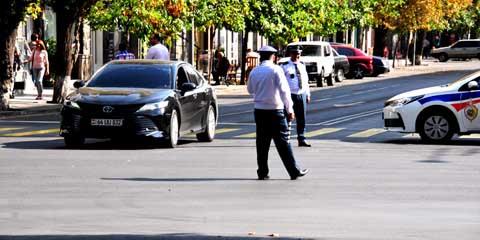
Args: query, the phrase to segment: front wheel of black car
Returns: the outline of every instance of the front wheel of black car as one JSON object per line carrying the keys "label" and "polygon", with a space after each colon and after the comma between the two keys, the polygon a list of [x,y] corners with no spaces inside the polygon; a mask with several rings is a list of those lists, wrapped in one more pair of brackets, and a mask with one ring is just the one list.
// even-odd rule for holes
{"label": "front wheel of black car", "polygon": [[64,136],[64,142],[67,147],[72,148],[76,148],[82,146],[85,142],[85,138],[81,136],[77,135],[70,135],[70,134]]}
{"label": "front wheel of black car", "polygon": [[169,148],[174,148],[177,146],[179,137],[179,124],[177,112],[176,110],[172,110],[169,127],[168,130],[168,138],[166,142],[166,146]]}
{"label": "front wheel of black car", "polygon": [[207,113],[205,131],[196,135],[198,141],[203,142],[211,142],[213,141],[215,136],[216,122],[214,107],[210,106]]}

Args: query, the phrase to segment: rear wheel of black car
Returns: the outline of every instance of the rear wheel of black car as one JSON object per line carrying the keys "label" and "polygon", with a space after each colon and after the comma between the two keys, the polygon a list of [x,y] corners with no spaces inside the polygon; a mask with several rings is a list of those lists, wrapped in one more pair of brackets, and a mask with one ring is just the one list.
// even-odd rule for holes
{"label": "rear wheel of black car", "polygon": [[76,148],[81,146],[85,143],[85,139],[84,137],[79,135],[70,134],[64,136],[64,142],[66,146],[72,148]]}
{"label": "rear wheel of black car", "polygon": [[179,124],[177,112],[176,110],[172,110],[169,127],[168,132],[168,138],[166,142],[166,146],[169,148],[174,148],[177,146],[179,137]]}
{"label": "rear wheel of black car", "polygon": [[208,110],[207,115],[206,122],[205,131],[196,135],[198,141],[203,142],[211,142],[214,140],[216,124],[215,112],[213,106],[210,106]]}
{"label": "rear wheel of black car", "polygon": [[447,54],[443,53],[439,55],[438,58],[440,62],[445,62],[449,59],[448,58]]}
{"label": "rear wheel of black car", "polygon": [[343,69],[338,69],[336,74],[335,81],[338,82],[342,82],[345,78],[345,74]]}
{"label": "rear wheel of black car", "polygon": [[316,77],[316,86],[319,87],[323,87],[324,85],[325,79],[324,75],[324,71],[323,68],[319,76]]}

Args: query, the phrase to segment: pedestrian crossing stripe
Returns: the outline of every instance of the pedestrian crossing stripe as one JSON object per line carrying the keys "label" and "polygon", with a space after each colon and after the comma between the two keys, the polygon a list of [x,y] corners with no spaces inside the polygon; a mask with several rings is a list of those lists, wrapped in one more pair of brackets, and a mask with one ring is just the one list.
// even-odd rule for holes
{"label": "pedestrian crossing stripe", "polygon": [[11,137],[19,137],[36,135],[40,135],[54,133],[58,133],[60,129],[56,128],[55,129],[51,129],[39,130],[34,131],[20,132],[4,134],[0,135],[0,136]]}
{"label": "pedestrian crossing stripe", "polygon": [[344,129],[345,128],[323,128],[321,129],[309,132],[308,132],[304,135],[307,137],[313,137],[328,134],[340,131]]}
{"label": "pedestrian crossing stripe", "polygon": [[[215,130],[215,134],[220,134],[236,131],[240,130],[242,129],[234,128],[220,128]],[[196,134],[192,133],[190,134],[188,134],[183,137],[190,138],[195,138],[196,136]]]}
{"label": "pedestrian crossing stripe", "polygon": [[364,131],[352,134],[346,137],[355,138],[366,138],[371,137],[378,134],[384,133],[387,130],[380,128],[373,128]]}
{"label": "pedestrian crossing stripe", "polygon": [[471,134],[469,135],[463,135],[458,138],[460,138],[464,139],[467,138],[476,139],[480,139],[480,134]]}
{"label": "pedestrian crossing stripe", "polygon": [[234,137],[237,138],[256,138],[256,132],[254,132],[252,133],[244,134],[236,136]]}
{"label": "pedestrian crossing stripe", "polygon": [[410,133],[412,134],[407,134],[402,137],[404,138],[420,138],[420,135],[417,133]]}
{"label": "pedestrian crossing stripe", "polygon": [[5,131],[12,131],[22,129],[22,128],[11,127],[9,128],[0,128],[0,132]]}

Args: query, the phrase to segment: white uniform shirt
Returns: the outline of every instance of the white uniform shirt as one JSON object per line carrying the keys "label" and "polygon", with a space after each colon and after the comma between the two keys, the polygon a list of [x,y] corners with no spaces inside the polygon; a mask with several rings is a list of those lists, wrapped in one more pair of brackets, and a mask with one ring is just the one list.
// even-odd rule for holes
{"label": "white uniform shirt", "polygon": [[153,46],[149,49],[147,54],[146,59],[155,59],[166,60],[170,60],[170,58],[168,50],[165,46],[160,43],[157,44]]}
{"label": "white uniform shirt", "polygon": [[298,81],[299,81],[295,66],[295,64],[289,59],[287,63],[281,65],[283,69],[284,73],[289,85],[291,93],[294,94],[301,94],[306,93],[307,96],[310,96],[310,92],[308,74],[305,66],[303,63],[299,62],[297,64],[301,76],[302,82],[302,87],[300,90]]}
{"label": "white uniform shirt", "polygon": [[293,103],[291,99],[291,95],[287,80],[285,78],[282,68],[271,61],[262,61],[260,65],[253,69],[249,76],[247,89],[250,94],[254,95],[254,104],[256,109],[273,110],[280,110],[285,109],[289,113],[293,113]]}

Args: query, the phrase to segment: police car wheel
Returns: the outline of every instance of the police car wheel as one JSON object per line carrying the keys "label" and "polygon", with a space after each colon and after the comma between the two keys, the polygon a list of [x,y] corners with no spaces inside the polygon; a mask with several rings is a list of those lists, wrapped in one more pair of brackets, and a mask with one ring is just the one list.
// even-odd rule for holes
{"label": "police car wheel", "polygon": [[450,140],[453,136],[454,132],[454,127],[453,122],[449,116],[443,113],[431,113],[423,117],[420,123],[420,129],[419,133],[421,137],[424,141],[435,143],[438,142],[442,142]]}

